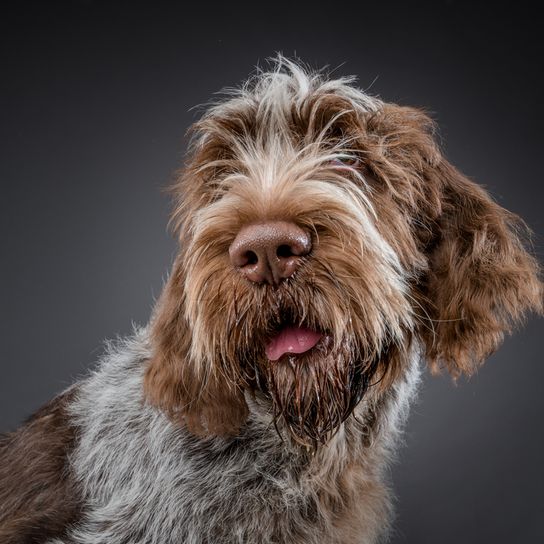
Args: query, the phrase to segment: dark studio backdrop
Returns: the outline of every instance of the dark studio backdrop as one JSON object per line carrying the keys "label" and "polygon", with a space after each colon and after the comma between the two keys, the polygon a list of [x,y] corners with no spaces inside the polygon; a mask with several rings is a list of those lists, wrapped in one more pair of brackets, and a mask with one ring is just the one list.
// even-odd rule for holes
{"label": "dark studio backdrop", "polygon": [[[4,3],[1,16],[1,208],[2,228],[0,432],[12,430],[37,408],[88,370],[100,354],[103,339],[129,333],[133,322],[145,324],[175,254],[175,245],[167,230],[169,202],[162,189],[183,159],[185,129],[198,117],[191,107],[208,101],[217,90],[240,83],[256,66],[278,50],[319,67],[328,64],[340,75],[358,74],[360,86],[388,101],[428,108],[440,125],[446,155],[458,168],[488,188],[500,204],[521,215],[535,232],[535,249],[542,260],[543,204],[543,44],[538,13],[520,2],[483,5],[462,2],[325,4],[259,3],[242,8],[224,2],[220,8],[201,1],[185,8],[181,2],[137,4],[128,1],[22,2]],[[448,377],[425,377],[418,402],[413,408],[392,480],[398,498],[395,543],[498,544],[544,542],[543,334],[542,321],[531,317],[525,328],[509,339],[473,379],[454,385]]]}

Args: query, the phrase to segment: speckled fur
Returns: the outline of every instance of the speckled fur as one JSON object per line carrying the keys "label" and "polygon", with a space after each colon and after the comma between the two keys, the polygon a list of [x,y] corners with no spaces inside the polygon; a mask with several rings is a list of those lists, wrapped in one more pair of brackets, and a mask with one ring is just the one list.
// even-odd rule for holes
{"label": "speckled fur", "polygon": [[[390,511],[390,499],[382,471],[391,455],[399,427],[406,415],[409,400],[413,397],[419,376],[418,358],[415,353],[405,374],[383,398],[366,400],[357,408],[358,422],[353,418],[344,424],[327,446],[313,453],[280,439],[272,424],[265,399],[249,398],[250,418],[239,437],[198,439],[173,423],[161,412],[143,403],[142,378],[149,351],[146,330],[141,330],[132,338],[111,349],[96,372],[79,386],[76,400],[69,409],[80,430],[80,441],[71,458],[72,467],[83,490],[86,507],[84,517],[64,542],[82,544],[109,544],[182,542],[186,544],[281,543],[322,544],[373,543],[386,529]],[[376,419],[369,421],[369,413],[378,408]]]}

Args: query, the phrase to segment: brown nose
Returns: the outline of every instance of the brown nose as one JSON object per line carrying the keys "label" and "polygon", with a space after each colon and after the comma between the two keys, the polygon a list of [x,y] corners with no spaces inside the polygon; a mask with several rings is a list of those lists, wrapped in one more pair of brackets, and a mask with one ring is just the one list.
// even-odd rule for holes
{"label": "brown nose", "polygon": [[247,225],[241,229],[229,249],[229,255],[232,263],[248,280],[258,283],[265,282],[276,285],[293,274],[299,266],[304,256],[308,255],[311,249],[311,239],[308,233],[293,223],[281,221],[274,221]]}

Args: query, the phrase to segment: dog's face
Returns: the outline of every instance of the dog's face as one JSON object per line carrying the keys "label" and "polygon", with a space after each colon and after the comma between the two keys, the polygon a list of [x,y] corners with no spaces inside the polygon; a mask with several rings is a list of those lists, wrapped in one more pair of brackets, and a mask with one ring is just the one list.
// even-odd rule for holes
{"label": "dog's face", "polygon": [[258,392],[270,399],[274,417],[300,443],[324,443],[370,389],[377,395],[398,379],[412,343],[422,344],[431,368],[447,367],[452,374],[469,373],[494,350],[509,327],[527,308],[541,309],[542,293],[535,260],[525,252],[518,235],[518,220],[445,161],[433,139],[433,123],[420,111],[383,103],[356,90],[348,80],[331,81],[282,60],[275,71],[259,75],[228,100],[211,108],[195,126],[189,160],[174,188],[178,200],[173,220],[182,246],[154,319],[152,334],[155,352],[145,375],[148,398],[174,417],[181,417],[193,432],[204,434],[235,433],[248,414],[243,391]]}

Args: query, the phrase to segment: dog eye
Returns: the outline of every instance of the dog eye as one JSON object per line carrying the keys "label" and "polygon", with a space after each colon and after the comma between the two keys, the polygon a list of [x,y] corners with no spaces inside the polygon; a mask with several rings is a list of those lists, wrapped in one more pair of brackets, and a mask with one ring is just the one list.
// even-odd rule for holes
{"label": "dog eye", "polygon": [[361,166],[361,162],[358,157],[350,156],[344,157],[339,157],[332,160],[331,164],[336,167],[357,169]]}

